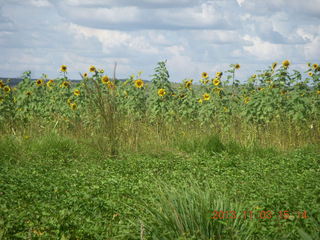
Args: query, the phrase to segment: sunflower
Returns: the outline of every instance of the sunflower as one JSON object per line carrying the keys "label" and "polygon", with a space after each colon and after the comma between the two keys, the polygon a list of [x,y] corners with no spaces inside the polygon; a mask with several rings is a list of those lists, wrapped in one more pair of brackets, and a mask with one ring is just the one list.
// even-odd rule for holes
{"label": "sunflower", "polygon": [[207,72],[203,72],[202,74],[202,78],[208,78],[208,76],[209,76]]}
{"label": "sunflower", "polygon": [[47,83],[47,87],[51,88],[54,82],[54,80],[49,80]]}
{"label": "sunflower", "polygon": [[61,83],[63,84],[60,85],[60,88],[68,88],[70,86],[70,82],[65,81]]}
{"label": "sunflower", "polygon": [[90,72],[96,72],[96,69],[92,64],[89,69]]}
{"label": "sunflower", "polygon": [[245,97],[244,100],[245,105],[246,104],[250,101],[250,97]]}
{"label": "sunflower", "polygon": [[216,75],[217,78],[221,78],[223,74],[222,72],[217,72]]}
{"label": "sunflower", "polygon": [[3,88],[5,85],[1,79],[0,82],[0,88]]}
{"label": "sunflower", "polygon": [[204,94],[203,95],[203,100],[208,101],[210,98],[211,97],[210,94],[206,93]]}
{"label": "sunflower", "polygon": [[320,90],[317,90],[317,94],[320,95]]}
{"label": "sunflower", "polygon": [[198,99],[198,103],[202,103],[204,101],[201,99],[202,98]]}
{"label": "sunflower", "polygon": [[4,92],[9,93],[11,90],[12,89],[8,86],[4,86],[3,88]]}
{"label": "sunflower", "polygon": [[240,69],[240,64],[235,64],[234,68],[235,66],[235,69]]}
{"label": "sunflower", "polygon": [[313,73],[312,72],[308,72],[308,74],[311,78],[313,75]]}
{"label": "sunflower", "polygon": [[42,86],[44,82],[44,80],[42,79],[37,79],[36,82],[37,87],[38,86]]}
{"label": "sunflower", "polygon": [[264,90],[264,88],[260,87],[258,87],[257,90],[260,91]]}
{"label": "sunflower", "polygon": [[99,73],[104,73],[104,69],[99,69]]}
{"label": "sunflower", "polygon": [[108,76],[104,76],[101,78],[101,82],[104,84],[108,84],[109,81],[110,83],[110,80]]}
{"label": "sunflower", "polygon": [[114,89],[115,87],[114,83],[110,81],[108,81],[107,85],[109,89]]}
{"label": "sunflower", "polygon": [[307,66],[310,67],[311,67],[311,63],[307,63]]}
{"label": "sunflower", "polygon": [[290,64],[289,60],[285,60],[282,62],[282,66],[285,68],[288,68]]}
{"label": "sunflower", "polygon": [[138,88],[142,88],[144,85],[144,83],[142,79],[138,79],[134,81],[135,87]]}
{"label": "sunflower", "polygon": [[166,93],[165,89],[162,88],[158,90],[158,95],[162,97],[166,94]]}
{"label": "sunflower", "polygon": [[75,96],[79,96],[80,94],[80,90],[76,89],[75,89],[73,93],[74,93]]}
{"label": "sunflower", "polygon": [[31,96],[32,94],[32,92],[31,91],[27,91],[25,94],[28,96]]}
{"label": "sunflower", "polygon": [[75,103],[70,103],[70,107],[72,110],[76,110],[77,108],[77,104]]}
{"label": "sunflower", "polygon": [[67,72],[67,66],[66,65],[62,65],[60,68],[60,71],[63,72]]}
{"label": "sunflower", "polygon": [[274,70],[276,67],[278,63],[277,62],[273,62],[275,63],[272,63],[272,69]]}
{"label": "sunflower", "polygon": [[88,73],[84,73],[83,76],[85,78],[89,77],[88,76]]}
{"label": "sunflower", "polygon": [[188,81],[186,81],[185,84],[185,88],[190,88],[192,84],[192,80]]}
{"label": "sunflower", "polygon": [[216,87],[217,86],[221,83],[219,79],[220,78],[217,78],[213,79],[213,83]]}
{"label": "sunflower", "polygon": [[214,88],[213,91],[218,94],[220,94],[220,92],[224,89],[220,88]]}
{"label": "sunflower", "polygon": [[1,104],[4,100],[4,97],[0,96],[0,102]]}
{"label": "sunflower", "polygon": [[72,101],[69,97],[67,100],[68,105],[69,104],[73,103],[72,102]]}
{"label": "sunflower", "polygon": [[320,66],[319,65],[315,63],[315,64],[312,65],[313,68],[316,69]]}

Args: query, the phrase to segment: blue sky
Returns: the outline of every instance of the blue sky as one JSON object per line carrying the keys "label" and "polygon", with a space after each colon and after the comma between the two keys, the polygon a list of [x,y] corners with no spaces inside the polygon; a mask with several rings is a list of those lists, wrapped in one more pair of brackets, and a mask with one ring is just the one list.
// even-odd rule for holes
{"label": "blue sky", "polygon": [[320,0],[121,0],[0,0],[0,77],[17,77],[27,70],[32,70],[32,77],[37,78],[46,73],[51,78],[59,77],[59,65],[67,64],[70,78],[79,79],[79,72],[87,72],[90,65],[105,69],[106,73],[111,76],[114,62],[118,63],[117,78],[124,78],[143,70],[142,79],[149,79],[157,62],[167,59],[167,64],[172,81],[179,82],[186,78],[200,79],[201,72],[205,71],[212,75],[217,71],[226,71],[230,63],[239,63],[241,67],[237,74],[240,79],[244,79],[256,70],[265,68],[275,61],[279,62],[289,58],[293,67],[303,72],[306,68],[306,62],[320,63]]}

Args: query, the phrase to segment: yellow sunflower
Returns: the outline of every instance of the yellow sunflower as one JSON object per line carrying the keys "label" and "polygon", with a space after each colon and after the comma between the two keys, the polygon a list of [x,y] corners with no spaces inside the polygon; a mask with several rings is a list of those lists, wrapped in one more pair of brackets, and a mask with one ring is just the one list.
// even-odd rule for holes
{"label": "yellow sunflower", "polygon": [[68,88],[70,86],[70,82],[65,81],[61,83],[63,84],[60,85],[60,88]]}
{"label": "yellow sunflower", "polygon": [[92,64],[89,69],[90,72],[96,72],[96,69]]}
{"label": "yellow sunflower", "polygon": [[38,86],[42,86],[44,82],[44,80],[42,79],[37,79],[36,82],[37,87]]}
{"label": "yellow sunflower", "polygon": [[110,81],[108,81],[107,85],[109,89],[114,89],[115,87],[114,83]]}
{"label": "yellow sunflower", "polygon": [[250,77],[252,78],[256,78],[257,76],[258,75],[254,74]]}
{"label": "yellow sunflower", "polygon": [[311,67],[311,63],[307,63],[307,66],[310,67]]}
{"label": "yellow sunflower", "polygon": [[75,89],[73,93],[74,93],[75,96],[79,96],[80,94],[80,90],[76,89]]}
{"label": "yellow sunflower", "polygon": [[47,83],[47,87],[50,87],[48,88],[52,87],[53,83],[54,85],[54,80],[49,80]]}
{"label": "yellow sunflower", "polygon": [[210,100],[210,96],[211,98],[210,94],[206,93],[204,94],[203,95],[203,100],[207,101]]}
{"label": "yellow sunflower", "polygon": [[288,68],[290,64],[289,60],[285,60],[282,62],[282,66],[286,68]]}
{"label": "yellow sunflower", "polygon": [[207,72],[203,72],[202,74],[202,78],[208,78],[209,76]]}
{"label": "yellow sunflower", "polygon": [[0,102],[1,104],[4,100],[4,97],[0,96]]}
{"label": "yellow sunflower", "polygon": [[308,72],[308,74],[311,78],[313,75],[313,73],[312,72]]}
{"label": "yellow sunflower", "polygon": [[275,63],[272,63],[272,69],[274,70],[276,67],[278,63],[277,62],[273,62]]}
{"label": "yellow sunflower", "polygon": [[108,84],[110,81],[109,77],[108,76],[104,76],[101,78],[101,82],[104,84]]}
{"label": "yellow sunflower", "polygon": [[319,65],[315,63],[315,64],[312,65],[314,69],[316,69],[320,66]]}
{"label": "yellow sunflower", "polygon": [[185,88],[190,88],[192,84],[192,80],[188,81],[186,81],[185,84]]}
{"label": "yellow sunflower", "polygon": [[0,82],[0,88],[3,88],[5,85],[1,79]]}
{"label": "yellow sunflower", "polygon": [[162,97],[166,94],[166,93],[165,89],[162,88],[158,90],[158,95]]}
{"label": "yellow sunflower", "polygon": [[89,77],[88,76],[88,73],[84,73],[83,76],[85,78]]}
{"label": "yellow sunflower", "polygon": [[317,94],[320,95],[320,90],[317,90]]}
{"label": "yellow sunflower", "polygon": [[137,81],[136,79],[134,83],[136,88],[142,88],[144,85],[144,83],[142,79],[137,79]]}
{"label": "yellow sunflower", "polygon": [[66,65],[62,65],[60,68],[60,71],[63,72],[67,72],[67,66]]}
{"label": "yellow sunflower", "polygon": [[246,97],[245,96],[244,101],[245,104],[249,103],[250,99],[250,97]]}
{"label": "yellow sunflower", "polygon": [[201,103],[204,101],[200,98],[199,100],[198,98],[198,102]]}
{"label": "yellow sunflower", "polygon": [[9,93],[11,90],[10,86],[4,86],[3,88],[4,92]]}
{"label": "yellow sunflower", "polygon": [[221,78],[223,74],[222,72],[217,72],[216,75],[217,78]]}
{"label": "yellow sunflower", "polygon": [[215,86],[219,86],[220,82],[221,83],[219,79],[220,78],[215,78],[214,80],[213,78],[213,83]]}
{"label": "yellow sunflower", "polygon": [[76,110],[77,108],[77,104],[75,103],[70,103],[70,107],[72,110]]}
{"label": "yellow sunflower", "polygon": [[235,64],[235,69],[240,69],[240,64]]}
{"label": "yellow sunflower", "polygon": [[31,96],[32,94],[32,92],[31,91],[27,91],[26,94],[27,96]]}
{"label": "yellow sunflower", "polygon": [[104,69],[99,69],[99,73],[104,73]]}

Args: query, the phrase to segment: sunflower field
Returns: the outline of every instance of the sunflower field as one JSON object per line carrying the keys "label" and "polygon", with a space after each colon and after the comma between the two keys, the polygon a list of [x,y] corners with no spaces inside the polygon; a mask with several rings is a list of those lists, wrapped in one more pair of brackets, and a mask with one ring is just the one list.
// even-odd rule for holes
{"label": "sunflower field", "polygon": [[185,79],[180,83],[172,83],[165,62],[159,62],[150,82],[143,80],[140,72],[124,80],[117,80],[114,73],[91,66],[82,74],[80,82],[68,79],[68,66],[61,65],[59,78],[50,79],[44,74],[37,80],[32,79],[30,71],[24,73],[21,82],[14,86],[7,80],[0,80],[0,239],[120,239],[127,240],[168,239],[192,240],[233,239],[240,240],[305,239],[320,239],[320,66],[316,63],[308,63],[304,73],[291,69],[290,61],[286,60],[280,64],[274,63],[266,69],[255,72],[245,81],[240,81],[237,76],[241,64],[232,64],[226,71],[199,73],[199,79]]}
{"label": "sunflower field", "polygon": [[[304,73],[290,69],[290,62],[286,60],[279,66],[276,62],[266,69],[256,72],[245,82],[240,82],[237,78],[237,70],[241,68],[239,64],[231,64],[229,70],[212,73],[203,72],[198,80],[186,79],[180,84],[172,84],[169,80],[169,76],[165,62],[159,62],[151,82],[146,82],[141,79],[141,73],[131,76],[125,81],[120,81],[105,73],[103,69],[98,69],[94,66],[90,66],[89,73],[81,74],[82,80],[76,84],[69,80],[67,74],[68,70],[66,65],[61,65],[61,77],[49,80],[45,74],[37,80],[31,80],[31,72],[24,72],[23,79],[17,86],[10,86],[8,82],[0,80],[0,122],[2,127],[1,131],[8,131],[37,122],[44,128],[80,129],[100,130],[107,128],[114,142],[120,136],[119,129],[127,130],[128,126],[121,123],[126,122],[137,128],[142,124],[155,130],[157,135],[173,135],[170,131],[176,129],[176,126],[184,126],[190,129],[195,127],[206,131],[210,129],[221,134],[226,133],[229,137],[231,130],[236,138],[241,135],[242,129],[245,129],[244,134],[248,136],[255,130],[255,135],[249,137],[251,142],[264,137],[266,129],[275,129],[283,132],[284,139],[295,138],[300,135],[313,142],[319,136],[320,102],[320,65],[308,63]],[[281,126],[288,126],[284,130]]]}

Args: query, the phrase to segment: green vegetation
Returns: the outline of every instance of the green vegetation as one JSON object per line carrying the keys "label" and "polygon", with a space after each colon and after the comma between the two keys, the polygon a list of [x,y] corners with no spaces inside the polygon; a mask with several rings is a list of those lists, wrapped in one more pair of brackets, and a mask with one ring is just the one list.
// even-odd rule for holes
{"label": "green vegetation", "polygon": [[13,88],[1,80],[0,88],[0,239],[184,239],[320,239],[320,67],[316,64],[308,64],[306,79],[297,71],[289,71],[289,61],[284,61],[278,69],[275,64],[253,76],[245,83],[240,83],[235,76],[240,64],[231,64],[229,71],[215,73],[215,78],[209,79],[209,73],[202,73],[200,84],[195,87],[192,79],[186,79],[181,85],[173,86],[169,81],[169,74],[163,61],[157,65],[151,84],[146,85],[139,75],[132,76],[124,83],[108,77],[103,70],[90,66],[90,74],[82,73],[83,80],[76,84],[69,82],[67,75],[67,66],[61,66],[61,77],[50,81],[45,76],[32,82],[30,72],[26,72],[21,83]]}
{"label": "green vegetation", "polygon": [[[319,237],[320,181],[319,148],[309,147],[287,153],[257,148],[243,148],[234,143],[224,144],[220,143],[210,150],[206,145],[191,153],[183,153],[177,149],[176,154],[168,152],[144,154],[124,154],[114,158],[108,158],[85,142],[80,142],[75,139],[50,134],[39,138],[3,137],[0,142],[0,179],[1,183],[0,214],[1,218],[0,225],[2,239],[139,239],[142,233],[144,239],[179,239],[248,239],[298,239],[300,229],[314,237]],[[211,219],[214,210],[237,211],[240,215],[244,210],[251,211],[257,214],[261,211],[274,211],[274,217],[270,219],[250,219],[249,214],[246,220],[222,219]],[[287,211],[295,218],[285,219],[278,219],[279,211]],[[308,218],[298,217],[296,211],[307,211]]]}

